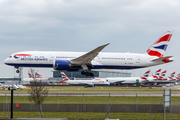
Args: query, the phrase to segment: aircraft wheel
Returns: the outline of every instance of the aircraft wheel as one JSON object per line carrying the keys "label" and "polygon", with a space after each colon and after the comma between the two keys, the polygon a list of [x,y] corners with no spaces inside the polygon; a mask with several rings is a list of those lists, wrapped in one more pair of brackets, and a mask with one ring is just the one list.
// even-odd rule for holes
{"label": "aircraft wheel", "polygon": [[84,75],[87,73],[84,71],[82,71],[81,74]]}
{"label": "aircraft wheel", "polygon": [[86,76],[89,76],[91,74],[88,72],[86,72]]}
{"label": "aircraft wheel", "polygon": [[16,73],[19,73],[19,70],[16,70]]}
{"label": "aircraft wheel", "polygon": [[90,76],[94,76],[94,74],[92,73],[90,73]]}

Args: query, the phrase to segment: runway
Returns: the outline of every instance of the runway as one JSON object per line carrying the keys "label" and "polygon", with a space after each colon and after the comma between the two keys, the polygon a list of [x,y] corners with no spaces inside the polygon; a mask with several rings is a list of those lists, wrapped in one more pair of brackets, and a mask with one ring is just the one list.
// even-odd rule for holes
{"label": "runway", "polygon": [[[140,96],[163,96],[163,93],[49,93],[48,96],[84,96],[82,95],[87,96],[137,96],[135,95]],[[14,93],[14,96],[28,96],[31,94],[25,93]],[[12,94],[9,93],[0,93],[0,96],[7,96],[5,95],[9,96]],[[180,96],[180,93],[172,93],[171,96]]]}

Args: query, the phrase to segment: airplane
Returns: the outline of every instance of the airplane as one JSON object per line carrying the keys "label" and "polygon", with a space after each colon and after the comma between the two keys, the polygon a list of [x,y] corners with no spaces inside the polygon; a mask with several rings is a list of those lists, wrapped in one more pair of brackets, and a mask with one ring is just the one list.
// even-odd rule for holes
{"label": "airplane", "polygon": [[131,84],[142,83],[146,83],[149,81],[147,79],[150,73],[150,70],[149,70],[142,75],[144,76],[138,77],[112,77],[102,78],[100,79],[110,83],[110,85],[121,84],[121,85],[124,84]]}
{"label": "airplane", "polygon": [[176,81],[175,74],[175,72],[174,72],[169,75],[171,76],[168,76],[168,81]]}
{"label": "airplane", "polygon": [[177,78],[175,79],[179,81],[180,79],[180,73],[178,74],[177,74],[175,78]]}
{"label": "airplane", "polygon": [[36,80],[40,81],[40,80],[44,81],[48,80],[48,78],[44,78],[43,76],[36,72],[36,75],[34,79],[33,76],[31,73],[28,73],[29,78],[23,78],[22,81],[27,81],[25,82],[30,81]]}
{"label": "airplane", "polygon": [[[124,84],[136,84],[137,82],[140,83],[146,83],[148,82],[147,79],[149,75],[150,71],[149,69],[148,71],[144,73],[142,77],[114,77],[100,78],[94,78],[93,80],[107,83],[110,85],[121,84],[121,85]],[[60,82],[62,83],[66,81],[68,81],[67,77],[66,75],[61,73],[61,74],[63,78],[64,79]],[[77,81],[72,80],[69,82],[73,81],[71,82],[74,83]],[[83,84],[85,80],[82,80],[80,81],[83,81]],[[88,82],[91,81],[92,81],[92,80],[88,80]],[[77,80],[79,82],[80,80]],[[77,82],[76,84],[78,84]]]}
{"label": "airplane", "polygon": [[159,80],[165,80],[166,82],[167,78],[165,78],[165,75],[167,71],[166,69],[165,71],[161,72],[161,75],[159,76]]}
{"label": "airplane", "polygon": [[153,75],[152,73],[152,77],[149,77],[147,78],[148,82],[158,82],[160,73],[161,71],[161,69],[158,69]]}
{"label": "airplane", "polygon": [[27,86],[19,85],[14,85],[16,84],[10,85],[4,85],[0,83],[0,88],[3,89],[14,90],[21,89],[25,89],[26,87]]}
{"label": "airplane", "polygon": [[0,85],[0,89],[3,89],[8,88],[8,85],[3,85],[1,82]]}
{"label": "airplane", "polygon": [[77,71],[81,69],[83,69],[84,70],[80,73],[83,75],[89,76],[94,76],[94,75],[91,71],[91,70],[96,69],[128,69],[133,69],[142,68],[163,64],[168,63],[173,61],[173,60],[172,56],[167,56],[163,57],[165,52],[172,35],[173,31],[167,31],[152,45],[150,47],[146,52],[142,54],[134,53],[119,53],[101,52],[106,46],[110,44],[110,43],[100,46],[89,52],[77,52],[49,51],[24,51],[11,54],[11,55],[3,61],[7,65],[13,66],[17,69],[16,72],[19,73],[19,67],[37,67],[52,68],[55,70]]}
{"label": "airplane", "polygon": [[62,73],[61,71],[61,74],[62,78],[64,79],[59,82],[62,83],[66,83],[72,85],[82,85],[86,87],[90,87],[101,86],[108,86],[109,84],[109,82],[103,81],[100,79],[85,80],[70,80],[63,71]]}

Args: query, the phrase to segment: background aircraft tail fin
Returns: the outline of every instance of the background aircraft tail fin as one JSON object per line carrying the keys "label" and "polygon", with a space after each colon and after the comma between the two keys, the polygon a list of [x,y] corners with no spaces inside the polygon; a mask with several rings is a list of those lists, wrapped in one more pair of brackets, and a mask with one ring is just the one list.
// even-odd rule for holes
{"label": "background aircraft tail fin", "polygon": [[36,78],[43,78],[43,76],[38,73],[36,73]]}
{"label": "background aircraft tail fin", "polygon": [[144,74],[141,78],[141,79],[146,80],[147,80],[148,76],[149,78],[150,70],[148,70],[148,71],[144,73]]}
{"label": "background aircraft tail fin", "polygon": [[159,80],[165,80],[165,76],[167,71],[166,69],[165,71],[163,71],[159,77]]}
{"label": "background aircraft tail fin", "polygon": [[32,74],[28,73],[29,78],[32,78],[33,77]]}
{"label": "background aircraft tail fin", "polygon": [[166,32],[152,45],[150,47],[146,52],[146,54],[150,55],[151,56],[156,56],[160,58],[163,57],[167,47],[172,35],[173,31],[168,31]]}
{"label": "background aircraft tail fin", "polygon": [[152,77],[158,79],[161,71],[161,69],[157,70],[152,76],[154,76]]}
{"label": "background aircraft tail fin", "polygon": [[171,80],[173,80],[175,76],[175,72],[174,72],[170,74],[171,75],[167,77]]}
{"label": "background aircraft tail fin", "polygon": [[63,80],[59,81],[62,83],[69,80],[69,79],[64,72],[61,72],[61,77],[62,75]]}

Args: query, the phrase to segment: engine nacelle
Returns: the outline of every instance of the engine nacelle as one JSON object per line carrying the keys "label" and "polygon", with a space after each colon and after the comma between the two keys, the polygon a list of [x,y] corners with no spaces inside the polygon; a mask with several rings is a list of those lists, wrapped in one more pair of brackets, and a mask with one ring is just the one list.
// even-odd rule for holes
{"label": "engine nacelle", "polygon": [[53,68],[56,70],[67,70],[71,68],[71,65],[69,61],[67,60],[55,60],[53,64]]}
{"label": "engine nacelle", "polygon": [[89,85],[84,85],[85,88],[90,87],[95,87],[94,84],[87,84]]}
{"label": "engine nacelle", "polygon": [[112,86],[110,85],[115,85],[115,83],[111,83],[108,85]]}
{"label": "engine nacelle", "polygon": [[94,87],[94,85],[92,84],[90,84],[86,87]]}

